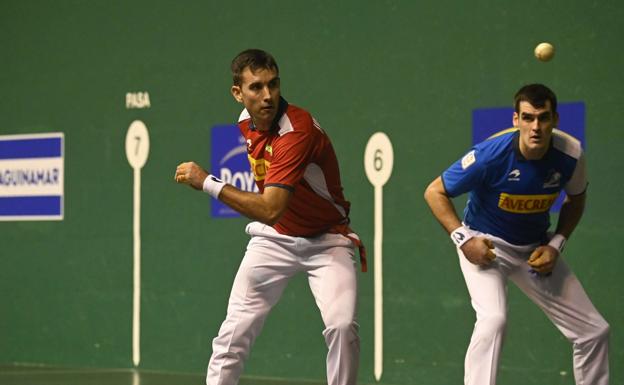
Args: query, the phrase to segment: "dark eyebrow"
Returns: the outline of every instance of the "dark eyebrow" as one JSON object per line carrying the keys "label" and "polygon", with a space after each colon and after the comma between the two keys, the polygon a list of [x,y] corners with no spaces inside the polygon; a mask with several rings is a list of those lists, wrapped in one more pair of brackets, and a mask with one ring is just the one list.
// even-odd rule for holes
{"label": "dark eyebrow", "polygon": [[[263,84],[261,81],[258,81],[250,83],[248,87],[251,88],[259,86],[263,86]],[[267,84],[273,84],[281,79],[277,76],[268,81]]]}
{"label": "dark eyebrow", "polygon": [[[531,113],[526,112],[522,112],[521,115],[522,117],[526,117],[530,118],[531,117],[535,117],[536,115]],[[549,111],[545,111],[537,115],[538,117],[550,116],[551,114],[551,112]]]}

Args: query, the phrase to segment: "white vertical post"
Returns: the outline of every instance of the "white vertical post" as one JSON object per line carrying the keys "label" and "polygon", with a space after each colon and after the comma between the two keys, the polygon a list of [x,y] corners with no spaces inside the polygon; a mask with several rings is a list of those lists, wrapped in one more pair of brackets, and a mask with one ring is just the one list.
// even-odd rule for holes
{"label": "white vertical post", "polygon": [[133,314],[132,340],[133,352],[133,362],[136,367],[140,362],[140,310],[141,288],[141,260],[140,213],[141,170],[138,168],[134,168],[134,175],[133,223]]}
{"label": "white vertical post", "polygon": [[134,181],[133,188],[133,301],[132,324],[132,359],[135,367],[139,365],[140,361],[140,322],[141,284],[141,244],[140,231],[141,207],[140,203],[141,193],[141,168],[145,165],[149,152],[149,137],[147,128],[141,120],[136,120],[131,123],[127,133],[125,146],[127,159],[133,170]]}
{"label": "white vertical post", "polygon": [[393,149],[390,141],[385,133],[377,132],[370,137],[365,150],[364,161],[366,174],[369,180],[374,187],[374,374],[376,381],[380,381],[383,371],[383,256],[382,252],[383,232],[383,186],[388,180],[391,174],[393,165]]}
{"label": "white vertical post", "polygon": [[375,378],[378,382],[381,377],[383,369],[383,274],[383,258],[382,251],[383,229],[383,191],[382,186],[374,186],[375,194],[374,199],[375,203],[374,210],[374,372]]}

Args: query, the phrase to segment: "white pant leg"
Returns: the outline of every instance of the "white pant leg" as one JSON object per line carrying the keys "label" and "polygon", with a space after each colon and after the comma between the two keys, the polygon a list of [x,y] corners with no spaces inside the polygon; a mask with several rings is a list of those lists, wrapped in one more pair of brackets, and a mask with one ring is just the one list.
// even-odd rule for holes
{"label": "white pant leg", "polygon": [[465,358],[464,384],[469,385],[494,385],[496,381],[500,354],[504,340],[507,316],[507,270],[499,256],[496,261],[486,267],[480,267],[469,262],[458,247],[457,251],[459,256],[461,269],[471,298],[471,302],[476,314],[476,319],[470,343]]}
{"label": "white pant leg", "polygon": [[[323,333],[328,348],[328,352],[326,361],[328,385],[356,385],[359,364],[360,342],[358,332],[359,326],[356,320],[357,306],[357,290],[356,267],[353,258],[354,253],[353,246],[349,240],[338,234],[327,234],[320,239],[315,237],[316,246],[312,247],[305,262],[308,273],[308,281],[326,328]],[[339,244],[344,246],[327,246]]]}
{"label": "white pant leg", "polygon": [[528,271],[528,266],[523,269],[518,269],[509,277],[526,295],[544,311],[549,318],[573,345],[573,356],[574,374],[577,385],[609,385],[608,348],[609,325],[594,307],[577,278],[562,258],[559,258],[551,275],[546,277],[532,275]]}
{"label": "white pant leg", "polygon": [[[238,381],[252,345],[262,328],[267,315],[271,309],[278,301],[289,280],[301,267],[296,259],[291,256],[279,243],[268,237],[254,236],[249,243],[246,253],[242,261],[234,281],[229,301],[226,319],[221,326],[218,335],[213,341],[213,352],[208,365],[206,385],[236,385]],[[289,237],[283,237],[287,242]]]}

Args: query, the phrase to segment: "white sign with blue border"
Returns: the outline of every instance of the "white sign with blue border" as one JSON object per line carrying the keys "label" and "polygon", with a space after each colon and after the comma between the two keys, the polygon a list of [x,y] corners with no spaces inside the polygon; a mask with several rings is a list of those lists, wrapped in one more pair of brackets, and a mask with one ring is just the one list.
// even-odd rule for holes
{"label": "white sign with blue border", "polygon": [[63,220],[64,172],[64,133],[46,133],[42,134],[0,135],[0,221],[45,220]]}

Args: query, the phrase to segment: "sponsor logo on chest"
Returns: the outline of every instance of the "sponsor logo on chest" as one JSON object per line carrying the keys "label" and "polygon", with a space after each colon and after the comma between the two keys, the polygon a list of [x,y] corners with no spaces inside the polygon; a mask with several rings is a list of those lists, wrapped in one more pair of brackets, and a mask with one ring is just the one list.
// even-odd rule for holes
{"label": "sponsor logo on chest", "polygon": [[513,169],[508,175],[508,181],[520,181],[520,177],[521,173],[519,169]]}
{"label": "sponsor logo on chest", "polygon": [[253,173],[256,181],[261,181],[265,179],[267,171],[270,166],[272,158],[273,153],[273,149],[271,144],[265,144],[259,143],[257,147],[250,144],[249,149],[248,159]]}
{"label": "sponsor logo on chest", "polygon": [[543,188],[550,188],[559,187],[561,183],[561,173],[553,169],[550,169],[548,173],[545,181],[543,185]]}
{"label": "sponsor logo on chest", "polygon": [[504,193],[500,194],[498,206],[502,210],[513,213],[526,214],[546,212],[548,211],[555,201],[559,193],[532,195],[519,195]]}
{"label": "sponsor logo on chest", "polygon": [[270,162],[264,159],[265,158],[256,159],[249,155],[248,156],[249,162],[256,181],[261,181],[265,179],[267,171],[270,166]]}

